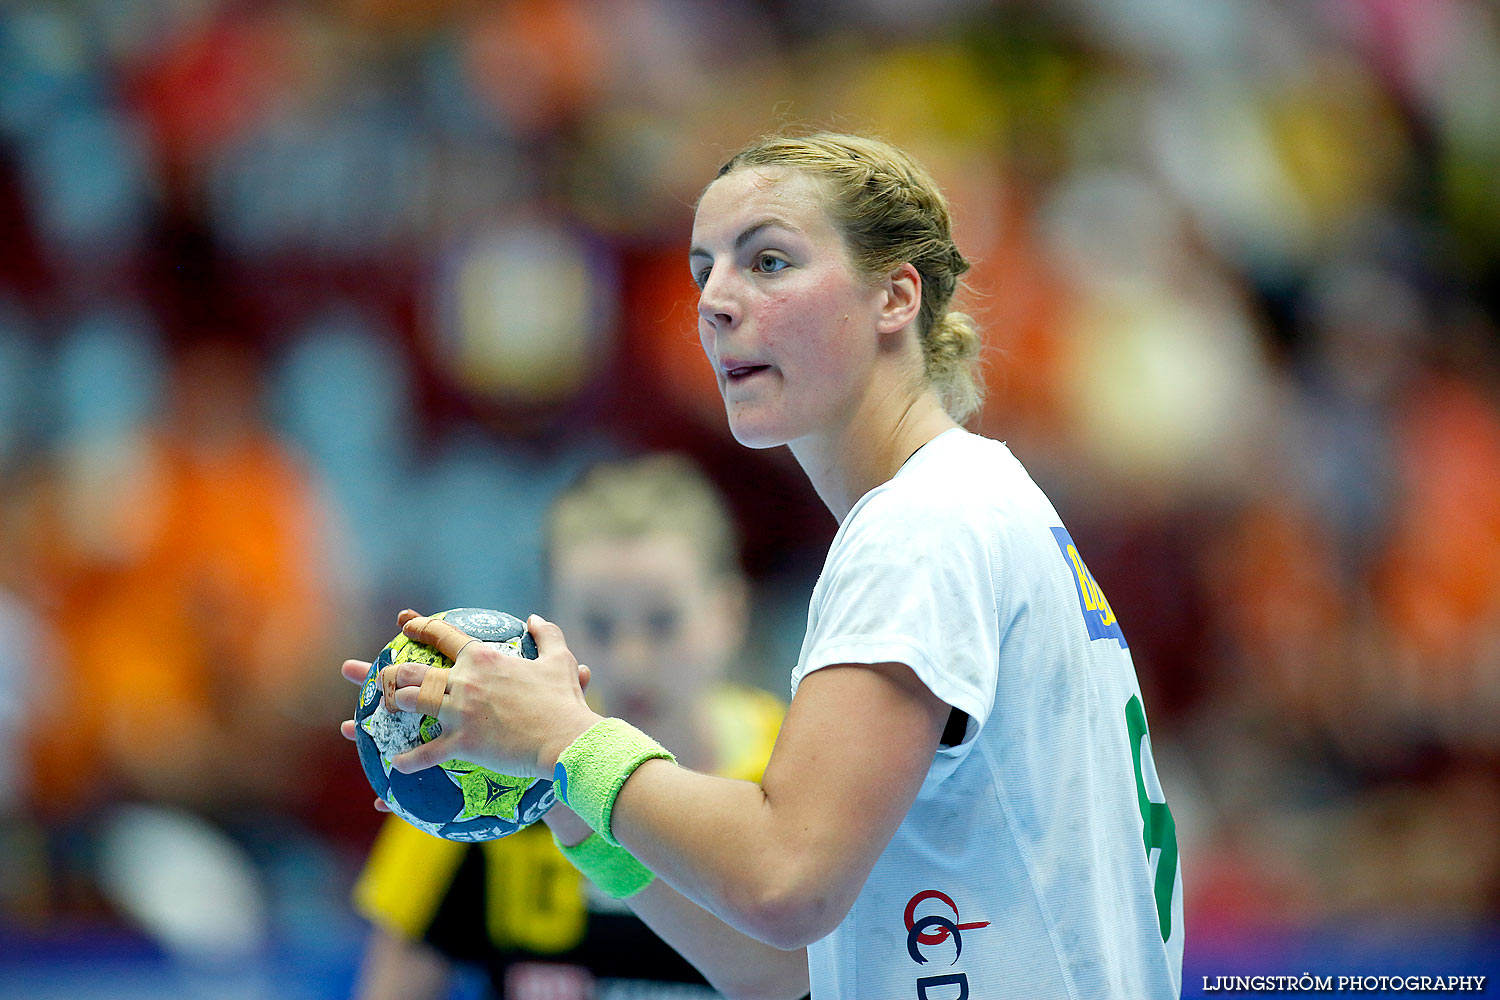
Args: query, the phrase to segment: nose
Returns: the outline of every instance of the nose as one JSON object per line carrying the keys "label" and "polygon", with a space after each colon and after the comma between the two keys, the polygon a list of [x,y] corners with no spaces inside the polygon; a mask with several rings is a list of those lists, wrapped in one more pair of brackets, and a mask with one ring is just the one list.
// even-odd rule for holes
{"label": "nose", "polygon": [[653,644],[648,636],[638,628],[623,629],[610,644],[607,660],[609,685],[630,688],[650,688],[659,677],[661,651]]}
{"label": "nose", "polygon": [[727,273],[732,269],[714,266],[710,271],[700,293],[698,304],[700,319],[717,328],[731,327],[738,321],[740,314],[739,305],[733,292],[731,276]]}

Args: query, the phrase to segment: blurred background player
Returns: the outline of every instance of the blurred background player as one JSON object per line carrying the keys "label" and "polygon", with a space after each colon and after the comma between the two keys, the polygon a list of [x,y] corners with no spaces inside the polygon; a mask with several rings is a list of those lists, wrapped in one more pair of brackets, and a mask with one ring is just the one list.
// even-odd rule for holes
{"label": "blurred background player", "polygon": [[[574,625],[574,646],[593,671],[590,699],[657,734],[692,768],[757,781],[779,730],[783,706],[772,695],[727,681],[747,629],[747,586],[738,563],[736,537],[728,510],[707,479],[683,457],[662,455],[596,466],[555,501],[548,522],[547,572],[554,613]],[[446,997],[454,963],[480,963],[487,968],[495,994],[506,1000],[596,996],[595,979],[669,982],[672,997],[697,995],[682,984],[704,982],[696,971],[620,904],[601,896],[561,857],[542,823],[500,840],[474,846],[439,840],[392,816],[385,823],[354,893],[357,909],[375,924],[355,995],[361,999]],[[631,982],[630,997],[658,995],[647,983]]]}

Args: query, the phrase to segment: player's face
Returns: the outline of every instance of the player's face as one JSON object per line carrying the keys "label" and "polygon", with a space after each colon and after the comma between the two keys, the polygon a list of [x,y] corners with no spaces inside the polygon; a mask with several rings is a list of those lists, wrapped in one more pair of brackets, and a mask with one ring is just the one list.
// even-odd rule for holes
{"label": "player's face", "polygon": [[695,723],[704,694],[721,677],[741,642],[744,616],[734,581],[715,577],[686,538],[668,533],[635,539],[582,541],[555,554],[553,562],[553,592],[557,619],[569,623],[567,637],[571,651],[593,671],[590,700],[648,732],[665,737]]}
{"label": "player's face", "polygon": [[868,383],[877,352],[878,289],[858,276],[850,264],[844,240],[823,207],[827,196],[822,183],[805,172],[783,168],[740,168],[712,182],[701,197],[694,222],[690,266],[700,290],[698,324],[702,346],[716,374],[733,435],[748,447],[770,447],[821,433],[835,433],[852,418]]}

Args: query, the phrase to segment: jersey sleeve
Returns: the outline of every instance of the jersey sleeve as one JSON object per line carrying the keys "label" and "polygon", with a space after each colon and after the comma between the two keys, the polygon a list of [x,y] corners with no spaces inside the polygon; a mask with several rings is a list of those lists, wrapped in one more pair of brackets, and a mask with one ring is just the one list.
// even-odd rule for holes
{"label": "jersey sleeve", "polygon": [[806,674],[830,665],[898,662],[906,665],[942,700],[981,722],[989,717],[996,687],[1000,641],[991,525],[956,504],[914,503],[897,492],[875,496],[854,513],[831,551],[815,593],[808,634],[793,682],[795,687]]}

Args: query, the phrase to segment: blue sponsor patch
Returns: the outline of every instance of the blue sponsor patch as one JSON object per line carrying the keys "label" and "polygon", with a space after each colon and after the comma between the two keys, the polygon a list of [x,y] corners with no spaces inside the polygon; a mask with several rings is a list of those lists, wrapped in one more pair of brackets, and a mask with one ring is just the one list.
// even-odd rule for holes
{"label": "blue sponsor patch", "polygon": [[1091,640],[1112,638],[1118,641],[1121,648],[1129,648],[1123,632],[1105,596],[1084,563],[1068,531],[1062,527],[1052,527],[1051,531],[1067,563],[1079,597],[1081,611]]}

